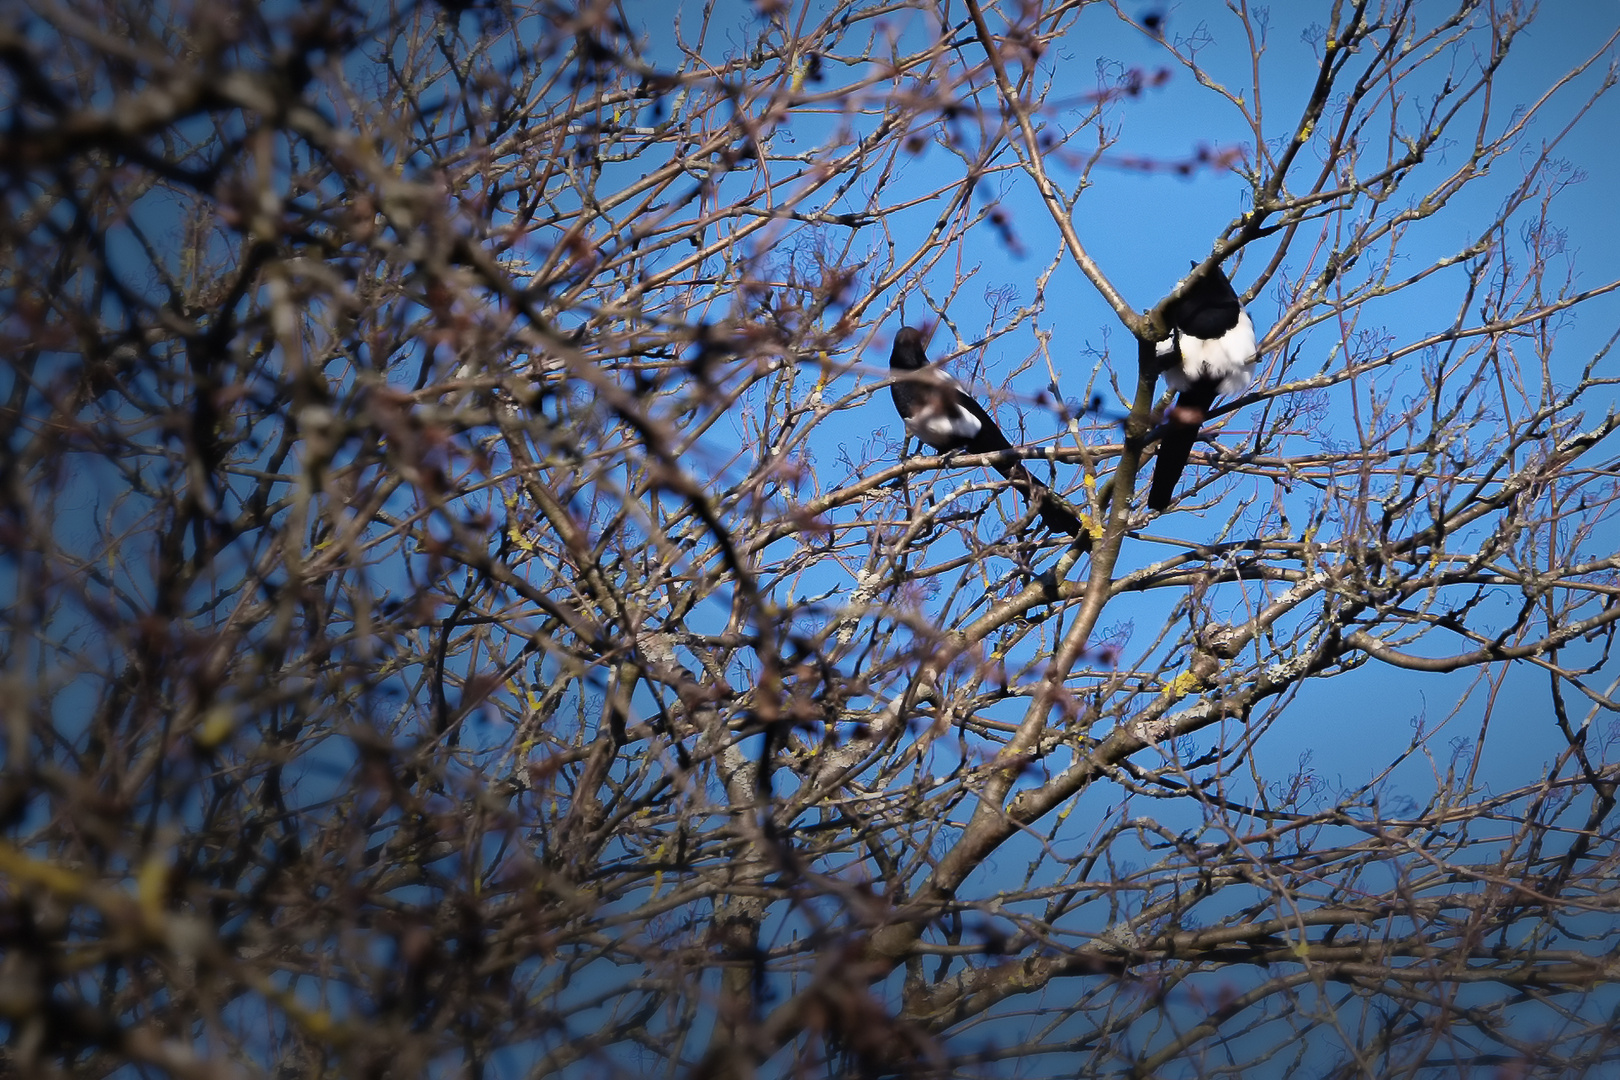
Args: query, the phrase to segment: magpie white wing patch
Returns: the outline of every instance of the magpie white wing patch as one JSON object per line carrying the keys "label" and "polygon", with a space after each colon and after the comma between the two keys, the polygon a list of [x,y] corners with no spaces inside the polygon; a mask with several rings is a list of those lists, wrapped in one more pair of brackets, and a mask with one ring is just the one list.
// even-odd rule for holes
{"label": "magpie white wing patch", "polygon": [[1164,374],[1166,383],[1174,390],[1185,391],[1195,382],[1216,382],[1219,396],[1229,397],[1242,393],[1253,381],[1256,362],[1256,335],[1252,320],[1246,312],[1241,312],[1237,325],[1219,338],[1203,339],[1186,334],[1180,334],[1181,366],[1168,368]]}
{"label": "magpie white wing patch", "polygon": [[905,420],[905,426],[913,436],[932,446],[954,446],[977,435],[982,425],[977,417],[962,409],[950,409],[942,411],[929,411]]}
{"label": "magpie white wing patch", "polygon": [[916,373],[919,380],[937,385],[943,393],[936,395],[931,393],[917,412],[903,420],[909,434],[936,448],[954,447],[975,437],[983,426],[980,419],[956,401],[958,395],[965,397],[966,392],[960,381],[949,373],[937,368],[927,368]]}

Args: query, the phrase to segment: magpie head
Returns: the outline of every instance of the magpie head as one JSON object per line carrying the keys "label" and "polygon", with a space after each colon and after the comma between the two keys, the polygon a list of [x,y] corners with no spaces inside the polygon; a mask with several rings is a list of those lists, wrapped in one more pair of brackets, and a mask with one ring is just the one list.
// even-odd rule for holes
{"label": "magpie head", "polygon": [[896,334],[891,355],[891,368],[901,370],[918,370],[927,366],[929,362],[924,347],[924,339],[922,330],[904,326]]}

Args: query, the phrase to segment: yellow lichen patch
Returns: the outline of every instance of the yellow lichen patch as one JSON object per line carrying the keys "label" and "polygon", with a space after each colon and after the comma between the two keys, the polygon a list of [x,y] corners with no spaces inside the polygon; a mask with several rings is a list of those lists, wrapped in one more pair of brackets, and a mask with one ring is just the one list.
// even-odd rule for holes
{"label": "yellow lichen patch", "polygon": [[1196,690],[1199,685],[1199,679],[1192,672],[1183,672],[1166,684],[1162,692],[1167,697],[1173,700],[1177,700]]}

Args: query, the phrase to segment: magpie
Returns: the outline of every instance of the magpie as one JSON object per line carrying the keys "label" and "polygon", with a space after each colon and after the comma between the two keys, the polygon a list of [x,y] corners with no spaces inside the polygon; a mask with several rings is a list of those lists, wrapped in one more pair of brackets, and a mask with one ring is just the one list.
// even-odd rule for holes
{"label": "magpie", "polygon": [[1240,394],[1252,383],[1257,358],[1255,326],[1226,275],[1218,265],[1208,268],[1165,313],[1174,334],[1156,347],[1158,356],[1172,358],[1163,373],[1167,385],[1180,393],[1177,401],[1166,417],[1167,425],[1161,438],[1147,502],[1149,509],[1162,512],[1170,505],[1201,426],[1217,397]]}
{"label": "magpie", "polygon": [[[904,376],[891,384],[892,399],[908,433],[931,447],[944,452],[961,451],[978,454],[1010,450],[1012,445],[987,411],[974,400],[954,376],[930,364],[924,350],[922,331],[905,326],[896,333],[890,362],[892,371]],[[1035,506],[1047,527],[1079,537],[1083,527],[1078,517],[1016,459],[995,463],[995,467]]]}

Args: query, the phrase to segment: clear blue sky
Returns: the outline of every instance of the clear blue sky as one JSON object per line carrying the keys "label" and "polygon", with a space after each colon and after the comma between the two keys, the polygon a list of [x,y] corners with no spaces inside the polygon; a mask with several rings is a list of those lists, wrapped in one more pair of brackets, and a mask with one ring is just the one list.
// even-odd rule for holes
{"label": "clear blue sky", "polygon": [[[1201,169],[1189,177],[1100,167],[1075,213],[1079,235],[1106,274],[1138,309],[1154,304],[1245,206],[1246,183],[1230,172]],[[1122,69],[1172,67],[1171,81],[1113,109],[1117,156],[1183,161],[1202,147],[1220,149],[1242,144],[1252,136],[1236,109],[1170,61],[1160,43],[1118,22],[1103,4],[1082,11],[1076,30],[1044,60],[1057,73],[1053,98],[1084,95]],[[1372,663],[1360,672],[1315,686],[1302,695],[1282,727],[1261,744],[1266,771],[1281,773],[1306,752],[1334,785],[1362,783],[1408,742],[1415,717],[1432,726],[1448,713],[1473,677],[1421,675]],[[1555,202],[1554,223],[1568,231],[1568,255],[1578,263],[1577,286],[1588,287],[1620,276],[1620,216],[1613,211],[1613,192],[1620,188],[1620,158],[1610,134],[1620,129],[1620,97],[1610,96],[1587,115],[1559,151],[1586,175]],[[1548,3],[1530,32],[1515,42],[1495,87],[1492,126],[1499,128],[1602,42],[1620,20],[1620,4]],[[1023,301],[1058,244],[1057,232],[1028,182],[1004,185],[1000,195],[1028,255],[1017,259],[987,228],[969,255],[979,277],[953,301],[950,317],[970,341],[988,325],[987,294],[1008,287]],[[1134,344],[1090,284],[1066,260],[1052,280],[1040,326],[1051,331],[1065,397],[1082,396],[1096,356],[1106,351],[1127,389],[1134,374]],[[1291,134],[1316,72],[1316,49],[1308,30],[1326,4],[1273,4],[1261,72],[1269,138]],[[1508,680],[1497,718],[1516,713],[1520,725],[1487,777],[1503,784],[1528,782],[1564,745],[1546,717],[1545,679],[1527,668]],[[1211,76],[1238,92],[1252,85],[1250,48],[1226,5],[1184,2],[1168,8],[1169,38],[1203,40],[1199,59]],[[1413,267],[1464,244],[1523,175],[1509,158],[1401,245]],[[1422,290],[1403,293],[1368,309],[1401,345],[1450,322],[1461,294],[1461,268]],[[1557,363],[1573,374],[1620,323],[1620,299],[1608,295],[1578,310],[1561,329]],[[859,444],[879,425],[897,445],[902,432],[883,395],[823,428],[821,442]],[[1602,63],[1560,94],[1525,145],[1553,137],[1605,71]],[[761,25],[751,3],[717,14],[716,51],[738,51]],[[1168,591],[1111,608],[1102,625],[1124,618],[1152,628],[1177,597]],[[999,340],[987,361],[986,380],[995,383],[1033,348],[1032,338]],[[1294,341],[1306,371],[1327,361],[1337,342],[1322,330]],[[920,184],[961,166],[950,154],[931,146],[911,164]],[[1275,250],[1264,240],[1246,252],[1233,275],[1242,289]],[[1465,707],[1436,746],[1475,735],[1479,709]],[[890,318],[864,358],[881,376],[889,340],[900,321]],[[926,16],[903,10],[888,18],[903,36],[933,32]],[[1276,319],[1276,301],[1267,288],[1250,305],[1262,332]],[[1453,146],[1431,155],[1425,167],[1432,176],[1461,160],[1465,147]],[[1398,782],[1421,799],[1432,781],[1415,761]],[[1219,522],[1187,518],[1153,527],[1189,537]],[[1022,411],[1032,436],[1048,435],[1056,423],[1026,403]],[[1347,402],[1335,396],[1320,435],[1338,438]],[[1012,384],[1027,400],[1042,389],[1044,370],[1038,365]],[[1302,244],[1283,264],[1282,274],[1298,274],[1319,253]],[[904,317],[915,324],[929,313],[909,297]],[[938,210],[926,207],[910,219],[918,229],[929,226]],[[659,21],[649,5],[634,8],[651,31]],[[1299,184],[1318,162],[1308,156],[1294,174]],[[1474,57],[1457,53],[1448,60],[1461,71]],[[935,355],[950,344],[946,334],[934,335]],[[1154,558],[1163,551],[1137,548],[1135,559]],[[1155,5],[1126,5],[1138,16]],[[1421,176],[1407,190],[1422,191]],[[1059,183],[1071,177],[1056,166]]]}

